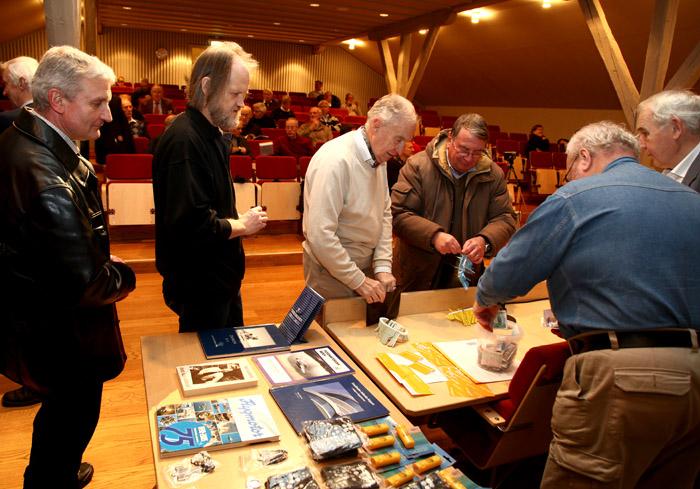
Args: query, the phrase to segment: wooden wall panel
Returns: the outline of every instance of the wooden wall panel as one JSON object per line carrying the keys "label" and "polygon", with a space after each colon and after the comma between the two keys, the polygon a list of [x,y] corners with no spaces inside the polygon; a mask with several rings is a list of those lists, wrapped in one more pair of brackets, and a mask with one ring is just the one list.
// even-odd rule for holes
{"label": "wooden wall panel", "polygon": [[[313,54],[312,46],[251,39],[237,41],[259,61],[259,68],[251,80],[251,88],[267,88],[303,92],[312,91],[314,79],[324,79],[324,87],[343,99],[346,92],[353,92],[365,111],[367,100],[387,93],[383,77],[340,47],[328,47],[318,54]],[[105,27],[97,40],[97,53],[102,60],[113,68],[117,76],[124,76],[127,81],[138,81],[145,76],[151,81],[181,85],[185,84],[192,65],[192,47],[207,46],[209,37],[195,34],[151,31]],[[47,47],[45,30],[38,30],[26,36],[0,46],[0,59],[5,60],[21,55],[29,55],[39,59]],[[169,56],[163,61],[156,60],[155,50],[162,47],[168,50]]]}

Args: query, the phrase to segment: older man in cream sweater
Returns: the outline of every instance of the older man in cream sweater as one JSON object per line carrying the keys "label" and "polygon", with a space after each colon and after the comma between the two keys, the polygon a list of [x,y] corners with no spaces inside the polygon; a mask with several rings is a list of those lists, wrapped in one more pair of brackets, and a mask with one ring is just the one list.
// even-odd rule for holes
{"label": "older man in cream sweater", "polygon": [[396,282],[391,272],[392,250],[391,205],[387,186],[386,161],[400,154],[404,144],[412,138],[416,123],[416,113],[411,103],[401,96],[392,94],[379,99],[369,112],[366,126],[332,140],[321,147],[312,160],[306,175],[304,194],[304,270],[306,282],[327,299],[360,295],[369,303],[383,302],[387,293],[395,290]]}

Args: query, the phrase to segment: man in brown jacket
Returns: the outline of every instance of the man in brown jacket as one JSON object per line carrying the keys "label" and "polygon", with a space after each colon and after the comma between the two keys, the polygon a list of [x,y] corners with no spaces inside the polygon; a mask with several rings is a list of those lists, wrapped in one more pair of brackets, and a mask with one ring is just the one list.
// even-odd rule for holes
{"label": "man in brown jacket", "polygon": [[465,254],[475,265],[475,273],[469,280],[473,286],[483,271],[483,258],[492,256],[506,244],[515,230],[515,220],[503,173],[500,168],[487,157],[485,152],[488,136],[486,121],[479,114],[464,114],[456,120],[451,130],[444,130],[429,143],[425,150],[411,157],[401,170],[398,180],[392,190],[393,231],[395,236],[393,271],[400,291],[410,291],[458,287],[457,266],[459,254]]}

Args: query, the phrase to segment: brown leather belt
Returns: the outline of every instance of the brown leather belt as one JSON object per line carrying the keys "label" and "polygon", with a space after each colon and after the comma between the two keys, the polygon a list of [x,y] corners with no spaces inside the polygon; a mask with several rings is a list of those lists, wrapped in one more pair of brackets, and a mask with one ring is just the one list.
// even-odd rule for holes
{"label": "brown leather belt", "polygon": [[632,331],[610,331],[606,330],[583,333],[568,339],[569,344],[572,354],[578,354],[596,350],[628,348],[691,348],[696,351],[698,350],[698,331],[694,329],[670,328],[656,329]]}

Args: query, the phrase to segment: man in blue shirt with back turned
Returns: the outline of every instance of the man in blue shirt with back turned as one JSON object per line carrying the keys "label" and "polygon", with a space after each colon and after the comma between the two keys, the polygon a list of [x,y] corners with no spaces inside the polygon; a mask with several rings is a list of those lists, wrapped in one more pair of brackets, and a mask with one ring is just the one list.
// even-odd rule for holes
{"label": "man in blue shirt with back turned", "polygon": [[498,304],[523,294],[539,282],[546,279],[552,308],[574,355],[565,364],[564,377],[553,408],[552,423],[553,438],[542,483],[543,488],[580,487],[620,488],[672,486],[676,488],[692,488],[700,469],[700,356],[697,331],[700,327],[700,263],[696,258],[700,243],[700,195],[688,188],[638,164],[639,144],[633,135],[617,124],[602,122],[585,126],[572,137],[567,149],[568,183],[547,199],[531,216],[526,224],[497,256],[479,281],[474,310],[481,325],[488,329]]}

